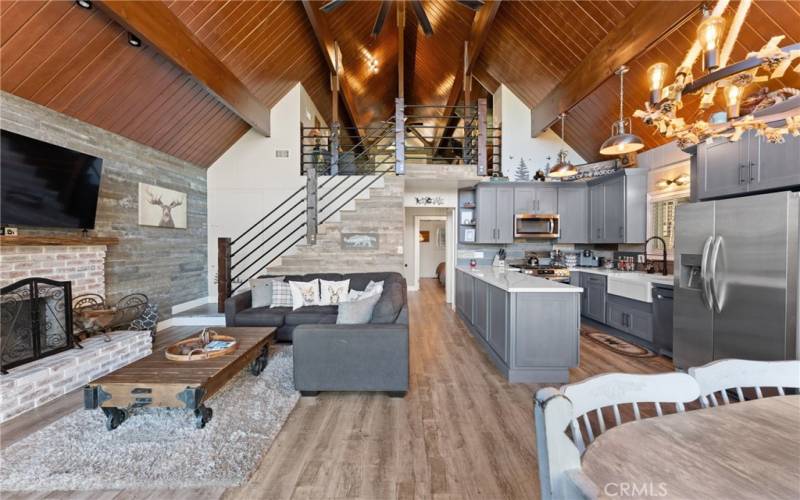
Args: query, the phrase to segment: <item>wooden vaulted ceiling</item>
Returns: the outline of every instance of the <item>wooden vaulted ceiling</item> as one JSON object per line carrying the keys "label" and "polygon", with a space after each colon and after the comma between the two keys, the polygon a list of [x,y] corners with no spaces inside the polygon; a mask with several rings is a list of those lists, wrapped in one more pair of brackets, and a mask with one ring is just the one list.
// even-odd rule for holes
{"label": "wooden vaulted ceiling", "polygon": [[[145,43],[141,49],[128,46],[126,31],[96,8],[86,10],[69,1],[54,2],[1,0],[0,5],[0,89],[93,124],[198,165],[208,166],[248,130],[249,126],[201,84]],[[171,11],[249,90],[265,108],[271,108],[299,81],[327,121],[331,119],[330,65],[315,35],[319,35],[300,2],[239,1],[179,1],[165,1]],[[568,1],[537,2],[503,1],[490,18],[488,35],[471,70],[482,87],[492,92],[503,83],[533,109],[614,30],[622,29],[639,1]],[[398,31],[395,2],[378,37],[369,36],[381,2],[349,0],[332,12],[318,16],[342,49],[342,85],[350,92],[342,118],[362,128],[391,117],[398,92]],[[442,105],[453,99],[452,87],[461,85],[464,43],[479,24],[476,12],[452,0],[424,0],[424,9],[433,27],[433,35],[426,38],[409,6],[403,36],[406,103]],[[566,140],[585,160],[599,159],[598,150],[618,112],[618,79],[611,77],[574,106],[568,114]],[[783,44],[800,42],[800,3],[755,0],[732,57],[738,59],[762,46],[773,34],[786,34]],[[632,71],[626,76],[625,113],[628,117],[647,99],[646,68],[657,60],[676,66],[693,40],[699,16],[696,16],[629,63]],[[633,128],[650,148],[666,141],[636,119]],[[772,85],[800,87],[800,74],[787,72],[787,77]],[[697,99],[688,98],[684,116],[697,114]],[[369,71],[370,58],[378,59],[378,73]],[[309,6],[318,11],[323,1],[310,1]],[[484,90],[475,87],[472,99]]]}

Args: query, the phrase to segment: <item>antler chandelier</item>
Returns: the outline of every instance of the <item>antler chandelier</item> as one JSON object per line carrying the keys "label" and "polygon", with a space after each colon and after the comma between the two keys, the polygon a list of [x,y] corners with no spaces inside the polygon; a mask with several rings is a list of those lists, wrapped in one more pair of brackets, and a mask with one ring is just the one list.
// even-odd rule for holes
{"label": "antler chandelier", "polygon": [[[748,130],[754,130],[770,142],[783,142],[785,134],[800,135],[800,89],[785,88],[772,92],[765,86],[758,85],[782,77],[800,56],[800,44],[778,47],[784,35],[774,36],[759,51],[749,53],[743,61],[728,65],[728,61],[752,1],[742,0],[739,4],[724,42],[720,47],[726,22],[722,15],[729,2],[725,0],[719,0],[711,12],[704,10],[704,19],[698,28],[697,38],[676,71],[673,83],[664,86],[669,67],[664,63],[656,63],[647,72],[650,86],[650,101],[645,104],[645,110],[636,110],[634,116],[657,128],[663,136],[676,138],[682,148],[718,137],[728,137],[735,142]],[[707,110],[714,105],[716,94],[721,89],[726,103],[725,111],[713,113],[708,121],[700,119],[690,124],[676,114],[683,108],[682,97],[687,94],[701,93],[700,109]],[[702,70],[709,72],[695,80],[691,71],[702,51]],[[745,90],[759,87],[744,99]],[[793,71],[800,73],[800,64]]]}

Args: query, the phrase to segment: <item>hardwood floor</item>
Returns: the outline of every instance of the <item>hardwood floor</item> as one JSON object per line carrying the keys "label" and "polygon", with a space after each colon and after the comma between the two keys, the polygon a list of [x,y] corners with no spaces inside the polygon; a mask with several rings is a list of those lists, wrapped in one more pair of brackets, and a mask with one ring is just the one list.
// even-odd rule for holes
{"label": "hardwood floor", "polygon": [[[345,498],[539,498],[533,417],[533,393],[539,386],[506,383],[445,301],[442,291],[434,280],[421,280],[420,292],[409,292],[411,326],[410,343],[411,388],[405,399],[392,399],[383,394],[355,393],[327,393],[315,398],[302,398],[250,480],[242,487],[225,490],[205,490],[50,493],[2,495],[10,499],[73,498],[124,499],[155,498]],[[572,382],[603,372],[653,373],[673,370],[672,363],[666,357],[639,359],[617,355],[588,340],[581,339],[581,365],[569,373]],[[165,330],[159,342],[163,346],[193,331],[192,326]],[[24,435],[45,423],[39,425],[27,423]]]}

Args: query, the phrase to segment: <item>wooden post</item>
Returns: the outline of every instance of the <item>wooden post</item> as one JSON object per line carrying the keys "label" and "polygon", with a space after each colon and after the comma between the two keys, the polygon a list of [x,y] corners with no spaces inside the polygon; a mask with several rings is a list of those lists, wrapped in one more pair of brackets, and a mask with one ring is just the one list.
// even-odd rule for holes
{"label": "wooden post", "polygon": [[307,208],[306,211],[306,237],[308,245],[315,245],[317,240],[318,224],[318,193],[317,172],[315,168],[307,169],[306,178]]}
{"label": "wooden post", "polygon": [[395,99],[395,105],[396,107],[395,114],[395,171],[396,175],[405,175],[405,130],[404,107],[404,98],[399,97]]}
{"label": "wooden post", "polygon": [[225,301],[231,294],[231,238],[218,238],[218,312],[224,313]]}
{"label": "wooden post", "polygon": [[478,120],[477,171],[477,175],[482,176],[487,176],[487,116],[487,100],[482,98],[483,99],[478,99]]}
{"label": "wooden post", "polygon": [[405,16],[405,2],[399,2],[397,5],[397,24],[398,38],[397,42],[398,58],[398,97],[404,98],[404,38]]}
{"label": "wooden post", "polygon": [[[331,127],[331,135],[329,139],[330,167],[330,175],[333,176],[338,175],[338,171],[339,151],[338,151],[340,139],[340,132],[339,128],[340,126],[338,122],[334,122]],[[316,171],[315,173],[315,179],[316,177]],[[316,179],[315,181],[315,187],[316,185]]]}

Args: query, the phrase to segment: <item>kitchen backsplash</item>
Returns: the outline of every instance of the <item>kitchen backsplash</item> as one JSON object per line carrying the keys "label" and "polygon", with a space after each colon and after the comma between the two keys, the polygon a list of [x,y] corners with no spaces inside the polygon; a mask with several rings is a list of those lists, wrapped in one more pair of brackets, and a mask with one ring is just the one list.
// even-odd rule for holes
{"label": "kitchen backsplash", "polygon": [[[479,265],[491,264],[495,256],[501,248],[505,248],[507,260],[516,260],[523,259],[526,251],[532,251],[544,253],[550,252],[553,248],[553,243],[548,241],[541,241],[537,242],[516,242],[512,244],[501,245],[479,244],[459,244],[457,263],[459,265],[468,265],[471,259],[475,259]],[[481,257],[473,256],[482,253]]]}

